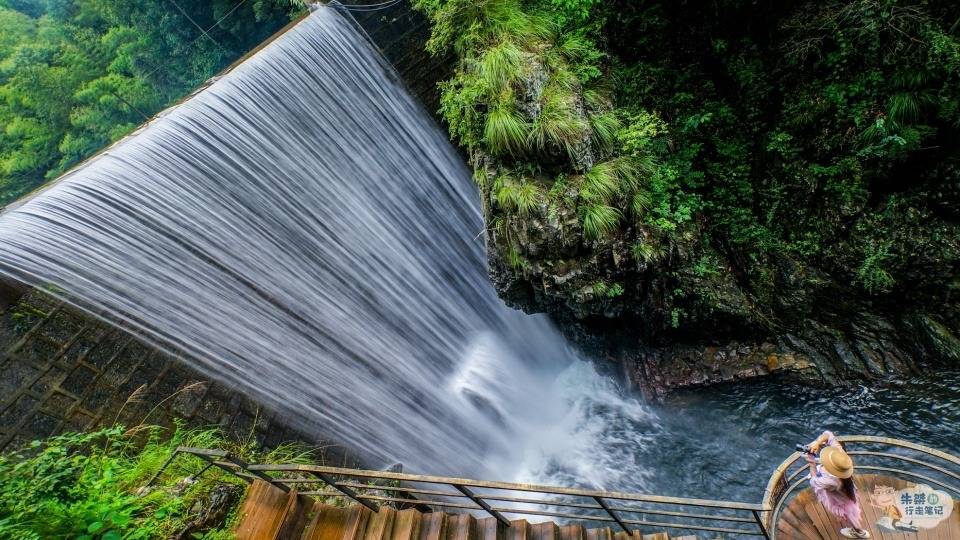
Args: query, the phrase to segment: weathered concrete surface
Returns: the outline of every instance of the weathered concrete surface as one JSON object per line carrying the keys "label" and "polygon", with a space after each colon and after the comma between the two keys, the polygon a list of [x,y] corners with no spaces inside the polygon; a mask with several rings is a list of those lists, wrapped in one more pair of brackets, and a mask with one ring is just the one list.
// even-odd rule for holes
{"label": "weathered concrete surface", "polygon": [[131,335],[76,311],[37,291],[32,291],[0,316],[0,451],[18,446],[31,440],[66,431],[85,430],[118,422],[130,427],[141,423],[173,428],[175,419],[181,419],[189,426],[219,426],[238,440],[255,439],[265,446],[272,446],[288,440],[309,440],[301,434],[288,428],[254,402],[224,386],[210,381],[192,370],[183,362],[143,345]]}
{"label": "weathered concrete surface", "polygon": [[4,311],[19,299],[28,289],[27,287],[1,276],[0,277],[0,311]]}

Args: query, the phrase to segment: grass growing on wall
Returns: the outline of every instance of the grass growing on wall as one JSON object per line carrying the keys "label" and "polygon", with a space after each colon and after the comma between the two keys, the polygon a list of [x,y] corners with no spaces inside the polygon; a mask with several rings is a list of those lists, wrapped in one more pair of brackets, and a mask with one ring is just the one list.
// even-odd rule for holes
{"label": "grass growing on wall", "polygon": [[[306,462],[311,455],[298,446],[286,445],[265,453],[253,443],[233,443],[217,429],[178,430],[166,438],[162,429],[151,426],[140,426],[131,430],[116,426],[87,433],[67,434],[33,442],[20,450],[0,455],[0,539],[32,539],[71,538],[81,540],[105,540],[167,538],[175,537],[196,515],[192,509],[196,503],[204,505],[215,485],[234,484],[246,488],[245,481],[212,467],[191,483],[182,480],[199,472],[206,463],[194,456],[180,455],[157,480],[153,488],[138,492],[160,468],[176,447],[181,445],[225,449],[242,459],[252,461]],[[233,537],[232,528],[237,517],[235,507],[222,528],[193,534],[193,538],[224,539]]]}

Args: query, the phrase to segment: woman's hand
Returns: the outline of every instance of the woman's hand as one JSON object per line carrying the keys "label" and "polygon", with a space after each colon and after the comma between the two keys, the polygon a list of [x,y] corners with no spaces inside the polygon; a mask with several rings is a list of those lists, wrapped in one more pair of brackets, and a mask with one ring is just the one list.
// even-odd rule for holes
{"label": "woman's hand", "polygon": [[825,431],[808,445],[810,452],[814,455],[818,455],[820,450],[823,446],[827,444],[830,438],[833,434],[829,431]]}
{"label": "woman's hand", "polygon": [[809,453],[805,453],[804,456],[805,461],[812,466],[816,465],[816,461],[815,457],[811,454]]}

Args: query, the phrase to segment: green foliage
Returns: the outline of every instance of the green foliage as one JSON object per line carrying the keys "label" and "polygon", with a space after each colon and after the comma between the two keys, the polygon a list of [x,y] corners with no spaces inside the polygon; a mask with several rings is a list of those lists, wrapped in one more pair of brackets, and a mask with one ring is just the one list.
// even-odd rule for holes
{"label": "green foliage", "polygon": [[517,214],[523,217],[531,215],[537,208],[543,199],[543,195],[538,187],[530,181],[517,180],[511,176],[505,175],[499,175],[494,182],[493,191],[494,198],[498,206],[503,209],[509,214]]}
{"label": "green foliage", "polygon": [[596,281],[590,288],[593,294],[598,297],[603,297],[609,299],[613,299],[622,296],[624,293],[624,286],[620,283],[609,284],[604,281]]}
{"label": "green foliage", "polygon": [[856,282],[863,286],[866,290],[872,293],[876,293],[888,290],[896,283],[891,274],[886,270],[885,266],[891,257],[889,251],[889,245],[881,245],[871,250],[863,261],[857,271]]}
{"label": "green foliage", "polygon": [[562,148],[571,156],[575,154],[578,144],[586,138],[590,125],[575,109],[575,96],[565,87],[555,79],[554,83],[547,86],[543,91],[540,104],[541,108],[540,113],[532,124],[529,139],[529,145],[542,151],[554,148]]}
{"label": "green foliage", "polygon": [[601,112],[590,116],[589,120],[593,138],[593,142],[596,147],[605,151],[611,150],[617,141],[618,135],[622,126],[619,119],[614,111]]}
{"label": "green foliage", "polygon": [[496,92],[502,91],[519,80],[524,64],[522,52],[512,41],[505,41],[485,51],[479,63],[478,73],[483,79],[486,87]]}
{"label": "green foliage", "polygon": [[562,24],[582,25],[588,21],[591,15],[591,11],[597,0],[551,0],[551,3],[555,10],[558,21]]}
{"label": "green foliage", "polygon": [[613,283],[607,290],[605,295],[609,298],[614,298],[622,296],[624,292],[624,288],[622,284],[618,283]]}
{"label": "green foliage", "polygon": [[[0,207],[24,194],[133,130],[155,113],[175,101],[267,37],[303,7],[301,2],[286,0],[260,0],[240,6],[224,17],[237,3],[226,0],[179,2],[186,15],[161,0],[61,0],[57,1],[0,3],[0,127]],[[193,22],[207,30],[212,38],[204,38]]]}
{"label": "green foliage", "polygon": [[[205,466],[201,460],[185,456],[178,458],[177,472],[167,471],[159,477],[156,488],[139,496],[135,492],[151,478],[178,445],[227,447],[253,457],[255,447],[230,444],[215,430],[177,431],[169,439],[161,440],[159,428],[141,426],[136,430],[126,431],[120,426],[82,434],[68,434],[34,442],[21,450],[0,456],[0,538],[26,538],[129,539],[170,537],[190,519],[190,509],[195,501],[206,498],[213,486],[220,483],[244,484],[241,479],[210,469],[195,483],[176,493],[170,489],[183,475],[183,470],[195,473]],[[297,452],[282,449],[293,459]],[[139,443],[145,435],[146,444]]]}
{"label": "green foliage", "polygon": [[622,217],[621,212],[615,208],[603,204],[595,203],[586,203],[579,206],[579,213],[583,228],[585,237],[590,240],[600,239],[608,236],[616,230]]}
{"label": "green foliage", "polygon": [[500,105],[487,114],[484,132],[484,142],[493,154],[506,154],[517,155],[523,153],[527,146],[527,126],[518,113],[509,106]]}
{"label": "green foliage", "polygon": [[[940,272],[959,257],[956,247],[934,242],[956,221],[956,178],[960,177],[960,27],[955,3],[938,0],[914,4],[887,0],[838,1],[760,5],[739,0],[722,0],[713,11],[697,10],[687,3],[574,0],[492,0],[474,4],[461,0],[425,0],[418,4],[432,18],[434,43],[454,50],[459,61],[455,77],[444,84],[442,113],[455,139],[477,156],[494,154],[493,167],[506,170],[535,169],[540,177],[557,178],[546,199],[551,212],[576,209],[586,241],[623,237],[638,264],[670,265],[671,276],[692,276],[713,284],[734,267],[744,288],[772,301],[771,282],[781,269],[773,261],[792,260],[815,283],[823,273],[876,295],[892,295],[911,284],[900,276]],[[490,195],[506,213],[519,214],[516,185]],[[687,306],[671,311],[670,323],[677,326],[699,315]],[[716,291],[690,290],[670,302],[709,297]],[[927,251],[906,249],[908,243],[937,246]],[[903,239],[902,224],[910,223],[910,243]],[[537,21],[532,32],[521,28],[523,20]],[[890,198],[903,202],[883,208]]]}
{"label": "green foliage", "polygon": [[693,271],[696,276],[701,277],[706,277],[719,273],[718,262],[714,258],[707,255],[702,255],[693,266]]}
{"label": "green foliage", "polygon": [[666,252],[660,244],[644,241],[638,241],[631,245],[630,252],[636,262],[644,264],[649,264],[661,261],[665,258]]}

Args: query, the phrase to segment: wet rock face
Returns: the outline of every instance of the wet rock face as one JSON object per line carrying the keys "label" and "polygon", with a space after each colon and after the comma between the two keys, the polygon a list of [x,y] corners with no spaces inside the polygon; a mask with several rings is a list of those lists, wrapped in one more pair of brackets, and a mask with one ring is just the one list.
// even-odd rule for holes
{"label": "wet rock face", "polygon": [[[665,249],[646,260],[637,260],[623,238],[654,233],[633,230],[599,242],[584,242],[576,214],[543,206],[538,213],[510,223],[508,231],[526,264],[520,268],[510,265],[502,232],[489,228],[487,237],[490,272],[495,287],[508,304],[524,311],[549,313],[567,336],[591,356],[622,364],[632,384],[650,398],[657,399],[671,390],[772,375],[810,384],[830,384],[916,373],[933,362],[960,362],[960,338],[949,310],[936,311],[942,304],[883,302],[852,290],[827,273],[782,255],[763,262],[769,274],[767,290],[759,290],[728,257],[707,246],[696,229],[675,238]],[[494,206],[485,204],[488,223],[499,217]],[[698,268],[700,260],[713,261],[711,268]]]}

